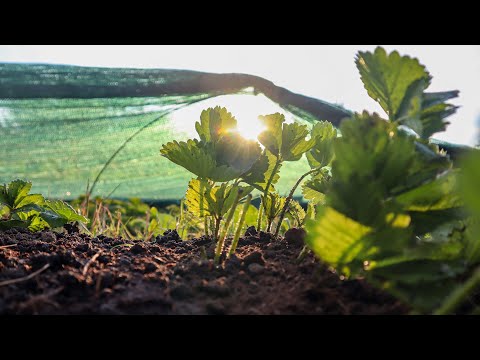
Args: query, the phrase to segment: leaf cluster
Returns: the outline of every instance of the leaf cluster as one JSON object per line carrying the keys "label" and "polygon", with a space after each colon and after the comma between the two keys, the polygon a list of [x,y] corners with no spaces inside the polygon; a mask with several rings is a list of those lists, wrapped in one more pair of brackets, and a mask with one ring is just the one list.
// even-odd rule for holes
{"label": "leaf cluster", "polygon": [[46,228],[52,228],[61,227],[67,223],[76,222],[88,223],[88,219],[79,214],[68,204],[60,200],[47,200],[40,194],[29,194],[32,186],[31,182],[17,179],[8,184],[0,185],[0,212],[1,216],[0,223],[0,229],[4,230],[15,227],[26,228],[32,231],[39,231]]}

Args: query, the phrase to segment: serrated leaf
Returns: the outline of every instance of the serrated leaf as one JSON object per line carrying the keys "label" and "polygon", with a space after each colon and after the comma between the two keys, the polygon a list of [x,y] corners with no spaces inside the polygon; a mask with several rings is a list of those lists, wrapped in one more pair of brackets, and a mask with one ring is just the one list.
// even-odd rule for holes
{"label": "serrated leaf", "polygon": [[280,177],[279,174],[281,167],[281,163],[277,164],[277,158],[273,154],[268,151],[264,150],[264,151],[254,164],[252,166],[249,171],[241,175],[242,180],[246,183],[250,185],[263,192],[265,189],[269,178],[274,174],[272,179],[271,186],[277,183]]}
{"label": "serrated leaf", "polygon": [[302,206],[297,201],[292,199],[289,203],[288,206],[287,212],[287,216],[292,219],[296,222],[296,226],[298,227],[302,226],[304,222],[306,219],[306,213]]}
{"label": "serrated leaf", "polygon": [[308,129],[306,125],[300,125],[297,123],[285,124],[284,122],[283,126],[282,135],[281,156],[284,161],[296,161],[300,159],[305,152],[309,151],[313,147],[315,143],[315,139],[306,140],[306,136],[309,134]]}
{"label": "serrated leaf", "polygon": [[25,221],[21,220],[0,220],[0,230],[6,230],[14,228],[27,228],[28,224]]}
{"label": "serrated leaf", "polygon": [[206,194],[212,192],[212,186],[208,180],[202,179],[193,179],[189,182],[187,191],[185,197],[185,203],[189,212],[199,217],[211,216],[216,213],[215,208],[215,204],[208,201],[212,198],[211,196],[207,197]]}
{"label": "serrated leaf", "polygon": [[323,169],[318,173],[307,180],[302,184],[302,193],[305,199],[309,200],[315,205],[320,204],[325,205],[325,194],[327,191],[331,176],[328,169]]}
{"label": "serrated leaf", "polygon": [[307,209],[305,222],[307,220],[313,220],[316,216],[315,204],[314,204],[311,202],[310,201],[307,205]]}
{"label": "serrated leaf", "polygon": [[337,131],[333,125],[329,122],[320,121],[314,125],[311,131],[311,138],[314,139],[314,145],[311,150],[307,152],[306,156],[309,164],[312,169],[315,168],[324,167],[330,165],[334,157],[334,149],[333,144],[337,136]]}
{"label": "serrated leaf", "polygon": [[185,197],[185,201],[188,211],[199,217],[210,216],[223,217],[232,206],[239,191],[242,192],[242,198],[250,193],[254,188],[250,186],[246,187],[235,185],[228,185],[224,183],[219,186],[214,186],[208,181],[204,179],[192,179],[189,183],[187,192]]}
{"label": "serrated leaf", "polygon": [[422,78],[412,83],[407,90],[395,117],[395,120],[400,124],[407,126],[415,132],[418,136],[423,137],[423,124],[421,120],[422,104],[423,92],[426,87],[426,80]]}
{"label": "serrated leaf", "polygon": [[206,110],[202,111],[200,118],[200,122],[196,122],[195,125],[196,130],[199,135],[201,140],[208,143],[209,142],[216,143],[222,135],[236,128],[237,124],[237,121],[233,115],[224,108],[218,106],[214,108],[209,108]]}
{"label": "serrated leaf", "polygon": [[262,151],[257,141],[244,139],[239,133],[231,132],[233,133],[227,133],[221,136],[215,146],[216,156],[216,160],[219,165],[226,165],[234,169],[239,175],[248,171],[259,158]]}
{"label": "serrated leaf", "polygon": [[77,213],[73,207],[66,203],[60,200],[45,200],[45,208],[53,212],[66,223],[78,221],[86,224],[90,221],[83,216]]}
{"label": "serrated leaf", "polygon": [[443,210],[462,206],[463,202],[457,192],[457,185],[458,171],[450,171],[429,182],[397,196],[396,201],[403,206],[404,209],[411,211],[420,211]]}
{"label": "serrated leaf", "polygon": [[366,236],[372,232],[371,228],[363,225],[349,218],[329,207],[318,207],[316,221],[307,221],[306,227],[307,233],[306,242],[318,257],[335,267],[338,267],[340,271],[349,275],[354,261],[358,269],[363,267],[362,259],[355,260],[360,252],[365,250],[366,243],[363,241]]}
{"label": "serrated leaf", "polygon": [[20,202],[27,196],[32,186],[32,183],[24,180],[17,179],[7,184],[0,186],[0,200],[3,204],[7,205],[11,208],[15,209]]}
{"label": "serrated leaf", "polygon": [[50,227],[49,223],[40,216],[40,212],[32,210],[28,212],[21,212],[15,213],[16,220],[12,221],[20,221],[23,223],[18,227],[27,228],[33,232],[39,231]]}
{"label": "serrated leaf", "polygon": [[424,93],[423,96],[421,120],[423,127],[423,137],[427,138],[436,133],[445,130],[447,125],[449,124],[445,119],[456,112],[458,107],[445,103],[448,100],[458,97],[459,91],[450,91],[446,92]]}
{"label": "serrated leaf", "polygon": [[284,115],[279,113],[263,116],[259,116],[259,120],[264,124],[265,130],[259,134],[258,139],[261,144],[273,154],[278,157],[281,153],[282,141],[282,127],[285,121]]}
{"label": "serrated leaf", "polygon": [[23,209],[23,208],[28,206],[35,205],[41,206],[43,205],[45,200],[43,196],[39,194],[31,194],[26,196],[16,205],[16,209],[19,210]]}
{"label": "serrated leaf", "polygon": [[[418,59],[412,58],[408,56],[401,56],[396,50],[389,54],[381,47],[377,47],[374,52],[358,52],[356,59],[356,64],[361,76],[361,79],[370,97],[377,101],[389,116],[390,120],[395,120],[398,116],[398,112],[402,107],[402,103],[410,87],[418,80],[424,79],[424,88],[428,87],[431,79],[424,66],[419,63]],[[405,103],[402,108],[405,108]]]}
{"label": "serrated leaf", "polygon": [[415,152],[414,139],[398,132],[394,124],[385,121],[375,114],[371,115],[365,112],[361,114],[355,114],[353,118],[343,122],[341,127],[342,137],[337,140],[334,145],[336,157],[332,165],[332,181],[329,205],[349,217],[366,225],[373,225],[387,213],[395,210],[385,208],[396,204],[385,202],[396,188],[403,185],[410,172],[410,167],[416,156]]}
{"label": "serrated leaf", "polygon": [[51,227],[51,226],[45,219],[40,216],[36,215],[31,218],[28,219],[28,229],[33,232],[35,232],[43,230],[43,229]]}
{"label": "serrated leaf", "polygon": [[233,180],[238,177],[241,173],[233,168],[225,165],[218,165],[215,158],[215,151],[212,145],[200,141],[196,140],[189,140],[186,142],[179,142],[175,141],[164,144],[160,151],[162,156],[179,165],[201,178],[209,179],[220,182]]}
{"label": "serrated leaf", "polygon": [[276,192],[272,192],[266,195],[266,199],[262,194],[262,203],[264,207],[265,211],[265,215],[271,222],[279,215],[285,204],[286,198],[282,197]]}

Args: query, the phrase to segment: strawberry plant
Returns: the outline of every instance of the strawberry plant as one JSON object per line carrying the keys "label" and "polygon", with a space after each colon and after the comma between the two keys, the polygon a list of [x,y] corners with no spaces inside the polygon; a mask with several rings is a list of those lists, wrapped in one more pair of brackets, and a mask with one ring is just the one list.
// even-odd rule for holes
{"label": "strawberry plant", "polygon": [[238,204],[244,202],[255,187],[259,187],[268,181],[269,160],[256,141],[246,140],[235,132],[237,121],[225,108],[215,107],[203,111],[195,127],[200,139],[191,139],[185,142],[173,141],[162,146],[161,155],[173,162],[183,167],[197,176],[189,182],[185,200],[188,211],[205,220],[205,228],[207,232],[209,220],[213,223],[212,235],[217,243],[215,258],[217,263],[223,251],[226,236]]}
{"label": "strawberry plant", "polygon": [[[475,222],[464,208],[464,200],[458,191],[460,171],[444,152],[428,140],[432,134],[445,130],[447,117],[455,112],[456,107],[445,102],[457,96],[457,91],[426,93],[432,77],[417,60],[394,52],[387,54],[381,47],[372,52],[359,52],[356,61],[365,88],[370,96],[382,106],[389,119],[366,112],[355,114],[340,125],[342,137],[335,140],[333,146],[335,156],[331,170],[331,179],[325,172],[304,185],[304,195],[317,203],[316,219],[307,221],[307,243],[316,254],[343,275],[364,277],[370,282],[392,293],[421,312],[431,312],[455,289],[460,279],[471,273],[480,260],[479,244],[480,239],[471,225]],[[448,304],[442,309],[451,309]],[[474,283],[478,275],[473,275]]]}
{"label": "strawberry plant", "polygon": [[88,219],[78,214],[71,206],[60,200],[48,200],[39,194],[29,194],[33,183],[22,180],[14,180],[8,184],[0,185],[0,212],[1,216],[0,225],[0,229],[7,229],[16,227],[27,228],[31,231],[38,231],[47,228],[51,228],[60,227],[68,223],[75,222],[87,223]]}
{"label": "strawberry plant", "polygon": [[[267,231],[269,231],[274,217],[280,214],[284,205],[288,206],[288,199],[281,200],[278,195],[271,195],[274,191],[273,185],[278,181],[280,169],[284,161],[298,161],[308,151],[315,145],[315,138],[306,139],[310,132],[306,125],[300,125],[296,123],[285,123],[285,116],[279,113],[258,117],[262,121],[266,128],[258,137],[259,142],[265,147],[263,155],[270,162],[265,174],[266,183],[256,183],[257,187],[262,193],[257,224],[257,229],[260,229],[263,213],[268,211],[267,220]],[[277,207],[281,202],[280,210],[273,216]],[[267,210],[267,204],[269,204],[269,208]]]}
{"label": "strawberry plant", "polygon": [[[288,196],[285,200],[282,211],[281,211],[275,232],[275,237],[278,236],[284,217],[289,209],[289,205],[293,198],[295,192],[298,187],[307,176],[311,176],[310,180],[306,182],[304,189],[307,188],[312,193],[305,197],[308,199],[313,196],[312,200],[325,195],[324,194],[325,189],[321,186],[329,179],[329,167],[334,157],[333,144],[337,137],[337,132],[331,123],[322,121],[314,125],[311,131],[311,141],[313,144],[311,148],[306,154],[307,159],[310,166],[311,170],[301,176],[292,188]],[[297,205],[292,208],[299,210]]]}

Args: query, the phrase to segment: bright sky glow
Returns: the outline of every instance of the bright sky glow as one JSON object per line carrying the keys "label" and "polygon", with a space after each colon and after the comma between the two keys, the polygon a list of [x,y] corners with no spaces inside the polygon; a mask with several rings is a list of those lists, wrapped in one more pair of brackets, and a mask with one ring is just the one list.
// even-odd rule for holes
{"label": "bright sky glow", "polygon": [[[191,124],[192,119],[199,120],[201,111],[206,108],[219,105],[227,108],[237,120],[237,130],[245,139],[256,140],[258,135],[264,130],[264,126],[258,119],[258,115],[272,114],[278,112],[284,113],[282,108],[268,99],[262,93],[256,96],[252,95],[235,95],[221,96],[196,103],[176,111],[171,115],[172,123],[177,131],[181,131],[190,137],[194,137],[199,138]],[[286,123],[292,122],[293,118],[286,117]]]}
{"label": "bright sky glow", "polygon": [[[382,113],[381,108],[365,92],[354,63],[355,53],[359,50],[373,50],[376,45],[317,45],[313,46],[249,45],[210,45],[206,46],[196,45],[154,45],[150,46],[92,45],[2,45],[0,49],[0,62],[26,62],[81,65],[88,66],[187,69],[220,73],[227,72],[247,73],[261,76],[292,91],[342,105],[351,110],[359,111],[365,109]],[[383,45],[388,51],[397,50],[401,53],[419,58],[433,76],[433,82],[428,91],[443,91],[457,89],[461,91],[460,96],[454,103],[461,106],[457,114],[450,118],[451,124],[445,133],[435,134],[436,138],[453,142],[473,145],[476,141],[480,118],[480,45]],[[255,137],[259,130],[256,121],[242,121],[242,119],[256,119],[256,115],[272,113],[272,105],[260,97],[253,97],[246,102],[251,102],[250,106],[243,105],[234,110],[235,104],[218,98],[213,100],[212,105],[224,105],[238,118],[241,133],[250,138]],[[194,114],[196,120],[199,113],[197,107],[204,108],[205,102],[180,111]]]}

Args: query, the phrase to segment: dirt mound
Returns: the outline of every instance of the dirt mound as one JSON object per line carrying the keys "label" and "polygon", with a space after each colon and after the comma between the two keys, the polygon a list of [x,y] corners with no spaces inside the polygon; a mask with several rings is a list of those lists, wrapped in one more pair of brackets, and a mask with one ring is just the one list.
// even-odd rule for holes
{"label": "dirt mound", "polygon": [[404,314],[409,310],[389,295],[381,292],[358,280],[342,280],[309,254],[299,264],[297,258],[302,248],[300,243],[273,239],[269,234],[261,233],[240,238],[236,255],[220,267],[215,267],[212,260],[215,245],[208,237],[183,242],[172,232],[151,242],[135,242],[101,236],[94,238],[78,233],[69,234],[46,231],[33,234],[22,230],[11,230],[0,233],[0,314]]}

